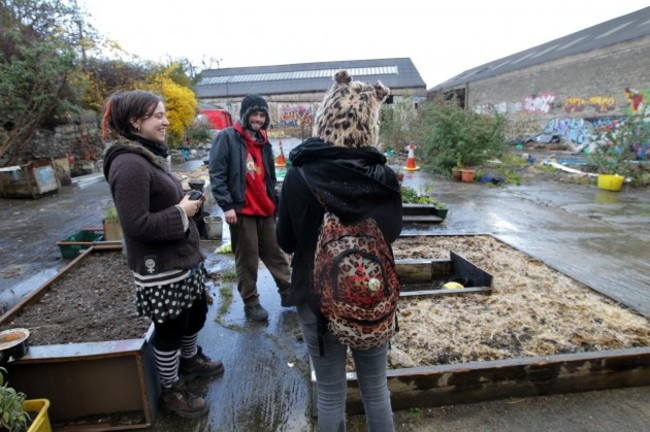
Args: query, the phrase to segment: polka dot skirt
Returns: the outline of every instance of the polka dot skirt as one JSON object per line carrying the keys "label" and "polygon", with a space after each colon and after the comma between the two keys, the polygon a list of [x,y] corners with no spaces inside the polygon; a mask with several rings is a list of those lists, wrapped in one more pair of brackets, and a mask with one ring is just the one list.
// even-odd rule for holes
{"label": "polka dot skirt", "polygon": [[136,285],[136,304],[137,310],[140,316],[147,316],[156,322],[161,323],[179,316],[182,310],[189,308],[196,299],[202,297],[206,290],[206,276],[202,265],[193,268],[188,277],[180,281],[168,284],[144,287]]}

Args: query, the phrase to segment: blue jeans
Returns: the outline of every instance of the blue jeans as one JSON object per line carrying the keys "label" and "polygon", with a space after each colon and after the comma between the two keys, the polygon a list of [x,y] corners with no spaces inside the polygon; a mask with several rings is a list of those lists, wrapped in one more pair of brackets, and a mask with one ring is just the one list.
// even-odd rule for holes
{"label": "blue jeans", "polygon": [[[317,317],[306,303],[297,307],[297,313],[304,337],[315,371],[317,382],[317,400],[318,422],[320,432],[342,432],[346,431],[345,416],[346,396],[347,392],[346,367],[347,346],[343,345],[328,331],[323,335],[324,356],[320,357],[318,344]],[[392,411],[386,373],[388,343],[380,347],[367,350],[351,349],[353,356],[357,378],[362,398],[369,432],[390,432],[394,431]]]}

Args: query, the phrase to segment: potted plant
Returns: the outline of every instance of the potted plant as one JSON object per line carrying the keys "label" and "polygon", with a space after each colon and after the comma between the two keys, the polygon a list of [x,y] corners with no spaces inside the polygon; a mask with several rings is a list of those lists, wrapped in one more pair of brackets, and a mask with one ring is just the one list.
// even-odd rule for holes
{"label": "potted plant", "polygon": [[444,220],[447,216],[448,212],[448,208],[445,204],[441,203],[435,202],[434,206],[436,216],[437,216]]}
{"label": "potted plant", "polygon": [[461,179],[462,182],[465,182],[472,183],[474,180],[476,170],[472,167],[465,167],[467,168],[462,168],[460,169]]}
{"label": "potted plant", "polygon": [[461,181],[462,177],[461,171],[461,167],[460,162],[457,162],[455,166],[451,169],[451,176],[453,180],[457,181]]}
{"label": "potted plant", "polygon": [[28,425],[31,421],[31,417],[23,408],[23,404],[26,398],[25,394],[17,391],[13,388],[8,386],[8,382],[5,383],[4,375],[7,371],[3,368],[0,368],[0,427],[10,431],[17,431],[26,430]]}
{"label": "potted plant", "polygon": [[591,140],[593,149],[588,156],[588,161],[598,173],[598,188],[614,191],[619,191],[625,178],[631,179],[634,185],[641,182],[641,172],[638,168],[638,163],[650,138],[650,124],[638,116],[631,116],[623,122],[616,123],[607,127],[600,128]]}
{"label": "potted plant", "polygon": [[[0,430],[5,430],[15,432],[40,432],[51,431],[51,427],[47,413],[49,406],[49,401],[45,399],[26,400],[26,395],[9,386],[4,377],[7,372],[4,368],[0,367]],[[35,414],[33,419],[31,413]]]}

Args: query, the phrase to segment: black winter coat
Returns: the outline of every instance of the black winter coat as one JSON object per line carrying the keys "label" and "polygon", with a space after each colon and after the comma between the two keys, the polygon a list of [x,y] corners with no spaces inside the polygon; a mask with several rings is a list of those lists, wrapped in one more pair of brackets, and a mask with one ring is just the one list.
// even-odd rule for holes
{"label": "black winter coat", "polygon": [[[396,240],[402,230],[402,203],[399,183],[393,170],[386,165],[386,158],[373,147],[357,148],[335,147],[315,138],[311,138],[292,150],[289,157],[293,167],[302,167],[303,172],[328,209],[345,222],[353,222],[370,216],[376,220],[388,244]],[[281,193],[278,213],[277,236],[278,243],[284,251],[293,255],[291,264],[292,268],[291,287],[288,303],[293,306],[306,302],[312,290],[313,263],[319,230],[325,211],[296,168],[290,168],[285,177]]]}
{"label": "black winter coat", "polygon": [[[218,133],[211,147],[209,154],[209,169],[211,190],[217,203],[224,212],[233,209],[237,212],[240,212],[245,203],[246,171],[246,156],[248,151],[245,140],[234,127],[229,127]],[[262,157],[264,166],[267,194],[275,203],[276,199],[275,194],[276,176],[273,153],[271,144],[267,141],[262,147]]]}

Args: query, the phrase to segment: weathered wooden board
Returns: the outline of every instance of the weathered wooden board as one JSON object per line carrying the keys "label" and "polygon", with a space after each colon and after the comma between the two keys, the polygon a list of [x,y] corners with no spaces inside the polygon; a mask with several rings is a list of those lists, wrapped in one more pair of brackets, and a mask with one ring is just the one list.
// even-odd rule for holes
{"label": "weathered wooden board", "polygon": [[[388,370],[388,379],[393,409],[400,410],[412,407],[429,407],[476,402],[514,397],[521,397],[568,393],[623,387],[650,385],[650,348],[640,348],[516,359]],[[354,414],[363,412],[356,374],[350,373],[348,381],[347,413]]]}

